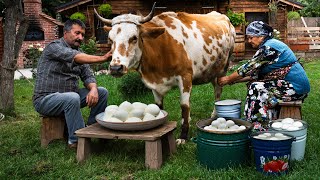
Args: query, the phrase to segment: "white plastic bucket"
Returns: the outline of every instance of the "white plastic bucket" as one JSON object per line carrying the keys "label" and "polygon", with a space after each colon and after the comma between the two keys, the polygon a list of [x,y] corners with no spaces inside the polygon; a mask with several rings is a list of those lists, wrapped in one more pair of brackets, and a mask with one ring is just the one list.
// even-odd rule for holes
{"label": "white plastic bucket", "polygon": [[232,99],[227,99],[229,100],[223,100],[215,102],[216,112],[217,110],[217,115],[218,117],[231,118],[240,119],[241,113],[241,101]]}

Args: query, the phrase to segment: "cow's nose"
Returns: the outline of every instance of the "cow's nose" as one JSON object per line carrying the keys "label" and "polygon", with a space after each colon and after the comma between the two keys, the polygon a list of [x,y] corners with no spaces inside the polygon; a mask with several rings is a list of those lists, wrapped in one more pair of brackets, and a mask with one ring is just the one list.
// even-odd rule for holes
{"label": "cow's nose", "polygon": [[112,65],[114,66],[110,66],[110,71],[111,75],[115,76],[119,76],[123,75],[124,66],[122,65]]}

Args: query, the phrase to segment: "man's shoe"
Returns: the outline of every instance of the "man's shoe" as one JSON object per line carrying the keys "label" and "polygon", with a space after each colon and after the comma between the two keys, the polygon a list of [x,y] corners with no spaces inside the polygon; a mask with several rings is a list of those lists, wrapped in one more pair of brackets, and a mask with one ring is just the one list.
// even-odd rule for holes
{"label": "man's shoe", "polygon": [[74,144],[68,144],[68,148],[73,150],[77,150],[77,143],[72,143]]}

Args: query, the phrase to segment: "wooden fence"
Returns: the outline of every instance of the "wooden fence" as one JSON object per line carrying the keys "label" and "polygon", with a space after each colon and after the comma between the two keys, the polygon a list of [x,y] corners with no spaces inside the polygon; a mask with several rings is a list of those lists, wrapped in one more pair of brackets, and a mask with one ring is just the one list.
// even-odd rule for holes
{"label": "wooden fence", "polygon": [[287,27],[288,27],[287,31],[287,35],[286,42],[294,52],[296,52],[301,57],[305,58],[309,58],[320,57],[320,17],[310,17],[306,18],[303,18],[296,20],[289,21]]}

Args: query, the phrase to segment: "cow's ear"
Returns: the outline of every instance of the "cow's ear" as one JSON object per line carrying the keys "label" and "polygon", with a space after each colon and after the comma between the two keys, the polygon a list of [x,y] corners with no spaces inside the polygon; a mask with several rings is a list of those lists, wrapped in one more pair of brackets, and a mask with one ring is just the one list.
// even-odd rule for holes
{"label": "cow's ear", "polygon": [[112,28],[113,27],[105,26],[102,28],[107,32],[109,32]]}
{"label": "cow's ear", "polygon": [[150,27],[146,28],[143,28],[142,30],[141,37],[153,38],[157,38],[157,37],[165,32],[165,28],[163,27]]}

